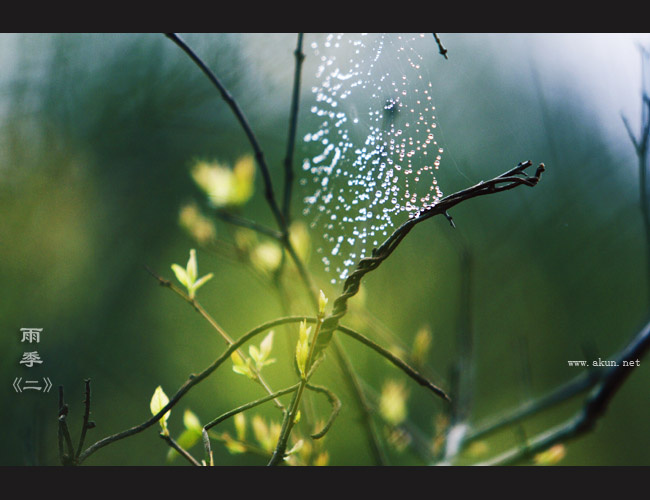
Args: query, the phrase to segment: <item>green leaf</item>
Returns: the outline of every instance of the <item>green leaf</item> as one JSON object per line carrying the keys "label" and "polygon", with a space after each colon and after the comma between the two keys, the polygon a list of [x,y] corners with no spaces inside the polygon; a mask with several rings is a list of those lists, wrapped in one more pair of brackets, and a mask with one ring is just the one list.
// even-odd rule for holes
{"label": "green leaf", "polygon": [[186,269],[188,282],[190,286],[193,286],[196,282],[198,270],[197,268],[196,251],[195,249],[190,249],[190,257],[187,264]]}
{"label": "green leaf", "polygon": [[214,276],[210,273],[197,280],[198,268],[195,249],[191,249],[189,259],[185,269],[177,264],[172,264],[171,268],[174,272],[179,282],[186,288],[190,299],[194,299],[196,291],[204,284]]}
{"label": "green leaf", "polygon": [[270,331],[269,333],[260,344],[260,352],[262,361],[266,361],[271,352],[273,343],[274,331]]}
{"label": "green leaf", "polygon": [[325,313],[325,309],[327,305],[328,301],[328,298],[327,298],[322,290],[320,290],[319,299],[319,307],[318,305],[319,312],[319,316],[323,317]]}
{"label": "green leaf", "polygon": [[183,418],[183,422],[187,430],[192,430],[196,432],[200,435],[202,434],[202,426],[197,416],[190,410],[186,408]]}
{"label": "green leaf", "polygon": [[257,370],[261,371],[263,367],[267,365],[275,362],[275,359],[268,359],[272,349],[274,331],[270,331],[268,335],[264,339],[261,343],[259,349],[255,346],[251,345],[249,348],[249,353],[255,364]]}
{"label": "green leaf", "polygon": [[231,356],[231,359],[233,363],[233,372],[240,374],[245,375],[251,379],[255,379],[256,377],[251,368],[249,359],[244,360],[236,350]]}
{"label": "green leaf", "polygon": [[[202,435],[199,431],[198,433],[193,429],[185,429],[180,435],[176,441],[179,446],[184,449],[188,450],[194,446],[201,439]],[[174,448],[170,448],[167,455],[167,459],[169,462],[173,461],[176,457],[180,455]]]}
{"label": "green leaf", "polygon": [[[158,414],[169,402],[169,400],[167,396],[164,392],[161,386],[158,386],[154,392],[150,404],[150,410],[154,416]],[[171,410],[168,410],[161,418],[159,422],[162,428],[163,435],[169,435],[169,432],[167,428],[167,420],[169,417]]]}
{"label": "green leaf", "polygon": [[240,441],[245,441],[246,433],[246,418],[244,413],[239,413],[234,416],[234,422],[237,438]]}
{"label": "green leaf", "polygon": [[300,325],[299,335],[299,339],[296,346],[296,351],[295,353],[297,366],[301,376],[303,379],[306,375],[306,366],[309,353],[309,334],[311,330],[311,327],[307,327],[307,323],[303,320]]}
{"label": "green leaf", "polygon": [[186,270],[179,265],[173,263],[171,267],[175,274],[177,279],[181,284],[187,288],[189,287],[189,282],[188,282]]}
{"label": "green leaf", "polygon": [[193,287],[194,291],[198,290],[202,285],[208,281],[213,278],[213,273],[210,273],[202,277],[195,282]]}

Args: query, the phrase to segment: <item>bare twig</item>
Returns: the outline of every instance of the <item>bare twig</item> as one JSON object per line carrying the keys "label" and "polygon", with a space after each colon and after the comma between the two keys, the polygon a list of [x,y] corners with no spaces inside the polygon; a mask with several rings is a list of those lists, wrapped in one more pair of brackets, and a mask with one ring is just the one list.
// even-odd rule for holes
{"label": "bare twig", "polygon": [[[200,304],[195,298],[191,298],[181,290],[168,280],[161,277],[145,266],[148,272],[159,281],[159,284],[164,287],[169,288],[191,305],[203,318],[207,320],[214,329],[221,335],[228,345],[233,345],[235,342]],[[259,383],[269,394],[274,393],[262,375],[253,365],[251,369],[255,375],[255,381]],[[282,410],[285,408],[279,400],[275,400],[275,406]],[[245,359],[245,354],[238,349],[237,353]]]}
{"label": "bare twig", "polygon": [[234,225],[254,230],[255,231],[279,241],[282,241],[282,233],[267,227],[254,221],[245,218],[236,214],[223,210],[216,210],[215,215],[221,219]]}
{"label": "bare twig", "polygon": [[381,355],[419,384],[428,389],[437,396],[442,398],[447,401],[450,401],[449,396],[440,388],[427,379],[401,359],[390,352],[359,333],[347,327],[339,325],[336,329],[365,345]]}
{"label": "bare twig", "polygon": [[[64,390],[63,386],[59,386],[59,398],[58,427],[58,441],[59,457],[62,465],[71,465],[75,464],[74,448],[67,424],[68,406],[64,401]],[[68,451],[64,451],[64,443],[66,450]]]}
{"label": "bare twig", "polygon": [[243,112],[236,101],[217,77],[207,66],[199,56],[175,33],[165,33],[165,35],[183,50],[201,70],[218,90],[224,100],[232,110],[243,129],[252,147],[259,167],[262,174],[265,190],[265,197],[274,216],[280,227],[284,227],[284,219],[276,201],[270,171],[259,143]]}
{"label": "bare twig", "polygon": [[168,445],[178,452],[179,454],[194,466],[202,466],[188,451],[183,448],[170,436],[166,434],[161,433],[160,436],[164,441],[168,443]]}
{"label": "bare twig", "polygon": [[642,214],[646,238],[646,276],[648,291],[648,300],[650,300],[650,196],[648,192],[648,171],[650,167],[648,163],[648,147],[650,139],[650,83],[646,81],[646,65],[650,56],[647,50],[639,46],[641,53],[642,93],[641,120],[641,129],[639,139],[636,138],[627,119],[622,115],[623,122],[630,139],[634,147],[638,160],[639,181],[640,195],[640,207]]}
{"label": "bare twig", "polygon": [[290,114],[289,128],[287,146],[287,151],[284,164],[285,170],[283,207],[282,208],[285,224],[288,226],[290,222],[290,206],[294,176],[293,167],[293,159],[297,126],[299,104],[302,64],[305,56],[302,51],[303,37],[303,33],[298,34],[296,50],[294,51],[295,59],[295,67],[293,89]]}
{"label": "bare twig", "polygon": [[603,416],[609,404],[622,385],[632,373],[634,367],[638,366],[638,362],[650,348],[650,323],[648,323],[626,347],[616,359],[616,366],[608,367],[597,386],[588,398],[580,411],[563,423],[529,440],[525,447],[512,449],[479,465],[503,465],[517,462],[541,452],[556,444],[565,442],[592,430],[599,418]]}
{"label": "bare twig", "polygon": [[87,430],[95,427],[95,423],[89,420],[90,415],[91,403],[91,388],[90,379],[85,379],[85,385],[84,414],[81,433],[75,457],[78,459],[80,454],[83,449],[83,445],[85,440]]}
{"label": "bare twig", "polygon": [[443,46],[437,34],[438,33],[433,33],[434,38],[437,44],[439,49],[439,53],[446,59],[448,59],[447,54],[448,50]]}
{"label": "bare twig", "polygon": [[332,312],[324,321],[321,334],[318,339],[317,354],[327,346],[339,321],[347,313],[347,301],[358,292],[361,280],[367,273],[377,268],[384,260],[388,258],[410,231],[418,224],[436,215],[444,214],[450,209],[460,203],[478,196],[491,194],[512,189],[521,185],[534,186],[538,183],[545,168],[541,163],[532,177],[525,174],[525,169],[533,164],[529,161],[520,163],[514,168],[495,178],[447,196],[424,209],[397,228],[378,248],[374,248],[371,256],[360,260],[356,268],[345,281],[343,293],[335,300]]}

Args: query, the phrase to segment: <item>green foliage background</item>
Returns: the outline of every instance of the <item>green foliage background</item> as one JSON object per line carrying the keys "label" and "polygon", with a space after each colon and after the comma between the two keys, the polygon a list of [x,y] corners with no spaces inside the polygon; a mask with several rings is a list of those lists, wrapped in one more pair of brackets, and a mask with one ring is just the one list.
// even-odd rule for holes
{"label": "green foliage background", "polygon": [[[89,431],[88,443],[141,422],[149,416],[149,400],[159,383],[170,396],[190,374],[206,367],[223,350],[223,343],[184,301],[156,285],[144,265],[172,280],[171,263],[185,264],[193,243],[177,225],[179,205],[200,196],[188,173],[193,158],[217,158],[231,162],[250,150],[244,134],[217,92],[179,49],[159,34],[66,34],[0,36],[6,69],[0,86],[0,353],[0,465],[56,464],[57,385],[65,386],[74,438],[83,413],[83,379],[92,378],[94,430]],[[464,241],[474,258],[473,318],[476,340],[475,421],[547,391],[580,373],[566,362],[585,358],[584,349],[605,359],[624,345],[648,319],[648,299],[635,157],[620,120],[604,125],[598,114],[603,102],[589,98],[575,68],[558,66],[556,79],[546,80],[539,52],[527,35],[442,35],[450,57],[446,62],[432,45],[430,63],[444,155],[438,180],[445,194],[497,175],[526,159],[548,165],[540,185],[467,202],[451,213],[459,229],[453,231],[444,219],[420,225],[381,268],[365,279],[366,303],[371,313],[409,345],[422,324],[431,326],[434,339],[428,366],[448,388],[459,309],[459,246]],[[277,186],[281,184],[293,66],[294,35],[193,34],[185,37],[234,94],[261,141]],[[596,431],[568,445],[564,465],[650,464],[648,363],[646,359],[622,389]],[[243,267],[198,250],[199,273],[216,275],[199,292],[200,301],[233,337],[282,314],[278,300]],[[204,423],[233,407],[260,396],[259,388],[226,367],[195,389],[172,411],[169,424],[173,436],[181,432],[183,410],[190,407]],[[332,362],[324,366],[321,380],[341,396],[345,408],[326,440],[332,464],[359,465],[371,463],[356,411]],[[96,452],[87,465],[165,465],[166,447],[153,428]],[[370,388],[378,392],[387,378],[401,378],[401,374],[371,353],[345,341],[357,369]],[[442,404],[409,383],[409,418],[429,436]],[[268,377],[278,389],[293,376],[289,357],[298,328],[290,335],[278,334],[274,353],[280,360],[268,368]],[[45,363],[28,371],[18,363],[26,346],[20,343],[20,327],[44,327],[38,350]],[[15,376],[49,376],[56,387],[48,394],[15,393],[11,385]],[[577,408],[580,400],[546,413],[524,425],[528,436],[548,427]],[[304,136],[314,64],[307,51],[298,137]],[[256,195],[244,210],[247,216],[274,226],[263,198],[258,174]],[[231,454],[215,445],[216,464],[263,464],[259,458]],[[498,433],[488,444],[491,453],[519,443],[518,429]],[[312,257],[310,266],[330,300],[338,293]],[[391,464],[421,464],[416,453],[390,452]],[[604,81],[610,55],[588,53],[584,57],[601,57]],[[356,327],[382,344],[369,323]],[[299,189],[294,198],[294,215],[302,212]],[[529,388],[522,381],[525,364],[532,376]],[[219,223],[219,237],[230,238],[228,227]],[[299,142],[295,165],[305,153]],[[625,100],[640,103],[640,91]],[[533,38],[542,44],[555,34]],[[637,112],[626,115],[637,127]],[[271,407],[261,413],[278,418]],[[293,293],[302,294],[298,280]]]}

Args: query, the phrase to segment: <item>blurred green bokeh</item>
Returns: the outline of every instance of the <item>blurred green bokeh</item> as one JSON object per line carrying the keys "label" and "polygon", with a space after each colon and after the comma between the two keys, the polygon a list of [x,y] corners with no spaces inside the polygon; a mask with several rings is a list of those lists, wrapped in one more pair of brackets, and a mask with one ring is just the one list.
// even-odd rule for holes
{"label": "blurred green bokeh", "polygon": [[[235,338],[259,324],[285,314],[272,286],[256,278],[246,266],[202,250],[178,225],[179,209],[186,201],[203,199],[189,173],[194,159],[215,159],[232,164],[251,150],[245,135],[218,93],[179,48],[159,34],[0,35],[0,58],[6,68],[0,81],[0,349],[4,356],[0,368],[0,465],[57,465],[57,389],[64,385],[73,440],[77,438],[83,413],[84,379],[92,379],[94,429],[89,432],[87,444],[148,419],[150,398],[158,384],[171,396],[192,372],[199,372],[223,351],[224,343],[189,305],[156,283],[144,266],[172,281],[171,263],[186,264],[190,248],[197,248],[199,274],[215,273],[197,295],[207,310]],[[640,58],[632,37],[561,35],[441,35],[450,59],[439,56],[433,39],[424,64],[433,84],[439,129],[437,139],[445,151],[438,178],[445,195],[498,175],[525,159],[548,165],[541,184],[467,202],[453,210],[456,231],[443,219],[419,225],[386,263],[364,280],[365,315],[350,316],[349,324],[388,348],[387,329],[408,349],[422,325],[431,329],[433,340],[425,369],[448,389],[460,319],[461,249],[469,251],[473,260],[472,317],[475,339],[475,378],[472,420],[476,422],[544,393],[580,373],[566,361],[611,356],[643,326],[648,317],[648,289],[636,159],[619,114],[624,113],[637,131],[641,98]],[[247,115],[264,149],[279,194],[291,95],[295,34],[189,34],[184,37],[219,76]],[[650,401],[648,360],[643,360],[592,433],[568,444],[562,465],[650,465]],[[182,432],[182,413],[189,407],[204,424],[229,409],[261,396],[260,389],[226,365],[174,407],[168,424],[174,437]],[[373,463],[353,402],[335,363],[328,358],[317,378],[341,397],[344,409],[326,439],[331,465],[365,465]],[[156,427],[97,451],[87,465],[166,465],[167,448]],[[389,379],[404,380],[403,375],[373,353],[342,339],[370,395],[377,395]],[[409,422],[432,444],[436,420],[444,406],[407,380]],[[292,357],[298,326],[276,331],[273,363],[264,371],[277,390],[294,380]],[[298,137],[305,135],[316,63],[307,48],[319,35],[307,35]],[[45,363],[30,370],[18,364],[27,345],[20,342],[20,327],[44,328],[37,349]],[[529,436],[567,418],[581,403],[577,400],[524,423]],[[255,194],[241,213],[274,228],[258,174]],[[11,381],[26,376],[49,377],[55,385],[50,393],[15,393]],[[489,454],[520,444],[521,428],[501,432],[486,442]],[[216,464],[264,464],[258,456],[233,455],[215,443]],[[312,255],[309,267],[332,303],[338,292]],[[312,314],[299,280],[292,279],[289,293],[296,300],[295,314]],[[388,446],[390,464],[424,464],[415,450],[395,451]],[[218,239],[232,242],[232,226],[217,222]],[[299,220],[303,202],[296,186],[292,211]],[[277,421],[280,414],[270,406],[258,412]],[[308,154],[298,140],[296,166]],[[316,409],[325,416],[328,408],[315,400]],[[638,36],[635,40],[648,47],[650,37]],[[610,44],[628,58],[604,50]],[[231,421],[223,429],[234,435]]]}

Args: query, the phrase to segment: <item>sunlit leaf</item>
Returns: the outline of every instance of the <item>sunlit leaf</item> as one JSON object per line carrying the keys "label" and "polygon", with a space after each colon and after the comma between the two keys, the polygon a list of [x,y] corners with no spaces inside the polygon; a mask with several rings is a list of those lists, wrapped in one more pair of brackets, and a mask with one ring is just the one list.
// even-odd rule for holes
{"label": "sunlit leaf", "polygon": [[183,420],[184,425],[187,430],[192,430],[196,432],[201,436],[202,430],[202,426],[197,416],[190,410],[186,409],[184,413]]}
{"label": "sunlit leaf", "polygon": [[565,457],[566,453],[566,447],[562,444],[558,444],[553,446],[547,450],[538,454],[534,458],[534,462],[538,465],[543,465],[545,466],[554,465],[561,461]]}
{"label": "sunlit leaf", "polygon": [[383,385],[379,404],[379,412],[386,422],[394,426],[398,425],[404,421],[407,415],[407,408],[406,403],[408,395],[404,383],[390,380]]}
{"label": "sunlit leaf", "polygon": [[241,441],[245,441],[246,435],[246,418],[244,412],[234,415],[234,422],[237,438]]}
{"label": "sunlit leaf", "polygon": [[[169,400],[167,396],[164,392],[161,386],[158,386],[154,392],[150,404],[150,410],[154,416],[158,414],[169,402]],[[163,434],[168,435],[167,423],[171,410],[169,410],[160,418],[159,422],[161,426]]]}
{"label": "sunlit leaf", "polygon": [[245,375],[251,379],[255,379],[256,377],[251,368],[250,364],[250,360],[244,360],[239,353],[235,351],[231,354],[231,359],[233,363],[233,372],[240,374]]}
{"label": "sunlit leaf", "polygon": [[179,265],[177,264],[172,264],[171,267],[174,272],[177,279],[181,284],[187,288],[189,288],[189,282],[187,276],[186,270]]}
{"label": "sunlit leaf", "polygon": [[299,338],[296,347],[296,351],[295,353],[297,366],[300,374],[303,379],[306,375],[306,365],[309,352],[309,334],[311,330],[311,327],[307,327],[306,321],[302,321],[300,325]]}
{"label": "sunlit leaf", "polygon": [[189,284],[192,285],[196,282],[198,269],[197,270],[196,250],[191,248],[190,252],[190,256],[187,263],[186,269],[187,279]]}

